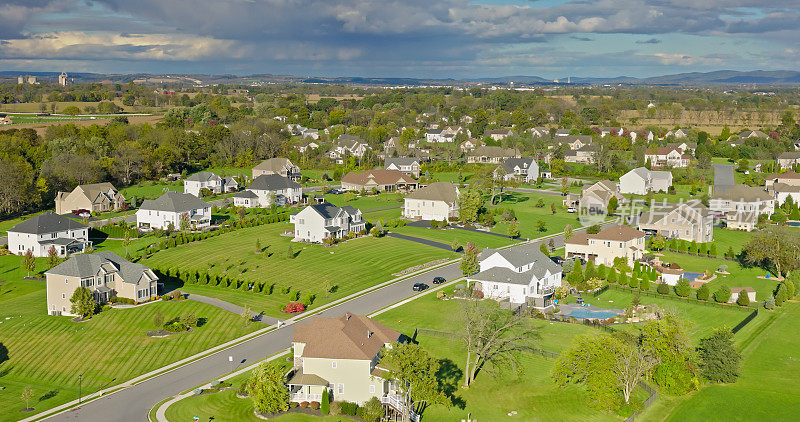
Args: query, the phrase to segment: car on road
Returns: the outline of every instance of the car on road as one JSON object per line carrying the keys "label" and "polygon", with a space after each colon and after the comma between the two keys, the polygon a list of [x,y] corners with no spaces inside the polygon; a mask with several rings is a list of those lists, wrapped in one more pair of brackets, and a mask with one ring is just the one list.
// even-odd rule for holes
{"label": "car on road", "polygon": [[427,284],[423,283],[415,283],[412,288],[413,291],[422,291],[428,288],[429,287]]}
{"label": "car on road", "polygon": [[436,277],[434,277],[432,282],[434,283],[432,284],[441,284],[445,282],[446,281],[444,277],[438,276]]}

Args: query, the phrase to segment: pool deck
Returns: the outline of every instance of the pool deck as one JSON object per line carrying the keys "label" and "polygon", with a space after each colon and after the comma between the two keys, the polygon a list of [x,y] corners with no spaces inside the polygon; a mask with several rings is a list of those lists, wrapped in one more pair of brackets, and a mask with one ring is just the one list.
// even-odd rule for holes
{"label": "pool deck", "polygon": [[[612,308],[602,308],[595,306],[581,306],[577,304],[559,304],[559,311],[557,315],[564,316],[570,316],[574,310],[578,310],[579,309],[595,311],[610,312],[614,312],[618,314],[623,314],[624,310]],[[604,319],[603,318],[596,318],[578,318],[581,319]]]}

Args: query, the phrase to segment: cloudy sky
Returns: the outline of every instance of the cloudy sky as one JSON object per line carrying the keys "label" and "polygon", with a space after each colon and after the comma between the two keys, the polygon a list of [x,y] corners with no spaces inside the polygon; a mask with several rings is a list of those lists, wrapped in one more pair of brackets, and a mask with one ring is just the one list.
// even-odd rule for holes
{"label": "cloudy sky", "polygon": [[326,76],[473,78],[515,75],[536,75],[548,78],[571,76],[646,76],[693,71],[798,69],[800,62],[800,0],[361,0],[0,0],[0,70],[126,73],[263,73]]}

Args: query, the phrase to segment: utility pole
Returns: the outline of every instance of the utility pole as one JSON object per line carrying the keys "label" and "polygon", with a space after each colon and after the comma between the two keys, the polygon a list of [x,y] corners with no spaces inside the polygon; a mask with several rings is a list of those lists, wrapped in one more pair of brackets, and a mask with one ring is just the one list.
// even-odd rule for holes
{"label": "utility pole", "polygon": [[81,404],[82,394],[82,374],[79,374],[79,405]]}

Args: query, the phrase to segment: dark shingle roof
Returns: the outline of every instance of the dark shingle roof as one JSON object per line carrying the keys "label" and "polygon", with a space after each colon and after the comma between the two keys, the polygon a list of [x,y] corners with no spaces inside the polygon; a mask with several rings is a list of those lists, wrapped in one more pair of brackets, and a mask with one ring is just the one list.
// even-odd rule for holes
{"label": "dark shingle roof", "polygon": [[155,281],[157,279],[156,275],[148,268],[141,264],[131,262],[126,260],[111,252],[105,251],[89,254],[83,254],[77,255],[58,265],[45,272],[51,274],[74,277],[88,277],[95,276],[101,267],[105,266],[110,269],[116,269],[125,283],[137,283],[144,272]]}
{"label": "dark shingle roof", "polygon": [[277,174],[270,174],[266,175],[261,175],[255,178],[252,183],[248,188],[252,190],[271,190],[269,191],[281,190],[289,188],[297,189],[301,187],[300,184]]}
{"label": "dark shingle roof", "polygon": [[185,179],[187,181],[191,181],[206,182],[212,180],[221,180],[221,177],[212,172],[204,171],[193,174]]}
{"label": "dark shingle roof", "polygon": [[[496,279],[481,278],[488,281],[496,281],[526,284],[531,280],[530,274],[535,275],[539,279],[543,278],[548,269],[551,274],[563,271],[561,267],[553,262],[550,258],[544,255],[539,248],[538,244],[530,244],[513,248],[505,249],[485,249],[481,252],[480,259],[483,260],[495,254],[499,254],[512,265],[516,267],[521,267],[532,263],[531,269],[522,273],[517,273],[508,269],[508,274],[500,268],[495,268],[484,271],[474,277],[480,279],[480,275],[485,273],[484,277],[500,277]],[[510,274],[522,274],[521,278],[518,276],[513,276]],[[526,279],[527,277],[527,281],[518,281]]]}
{"label": "dark shingle roof", "polygon": [[144,200],[140,208],[141,210],[152,210],[172,212],[181,212],[210,207],[210,204],[203,201],[193,195],[185,193],[173,191],[168,191],[158,198],[154,200]]}
{"label": "dark shingle roof", "polygon": [[74,230],[88,227],[66,216],[56,214],[53,212],[47,212],[29,219],[20,223],[7,231],[11,232],[37,234],[53,233],[68,230]]}

